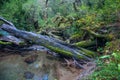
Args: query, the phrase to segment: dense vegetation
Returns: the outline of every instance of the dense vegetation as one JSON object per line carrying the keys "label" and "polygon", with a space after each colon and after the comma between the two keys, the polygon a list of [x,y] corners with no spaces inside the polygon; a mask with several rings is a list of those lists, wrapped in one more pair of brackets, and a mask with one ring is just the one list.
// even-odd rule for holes
{"label": "dense vegetation", "polygon": [[[1,16],[14,23],[17,28],[29,31],[37,32],[42,34],[46,34],[60,39],[66,41],[64,42],[71,43],[79,47],[84,47],[97,52],[99,56],[96,60],[97,65],[98,63],[98,68],[90,77],[91,80],[116,80],[120,79],[120,30],[120,4],[120,0],[0,0],[0,16]],[[94,48],[88,47],[89,46],[93,45],[92,46],[94,45]],[[115,24],[117,25],[112,25]]]}

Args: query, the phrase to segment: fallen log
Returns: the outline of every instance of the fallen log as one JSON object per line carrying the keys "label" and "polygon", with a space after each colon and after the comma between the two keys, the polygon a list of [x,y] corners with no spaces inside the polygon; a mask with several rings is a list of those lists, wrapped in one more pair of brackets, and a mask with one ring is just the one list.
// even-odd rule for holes
{"label": "fallen log", "polygon": [[5,24],[4,23],[1,27],[1,29],[7,32],[11,35],[17,37],[15,38],[20,38],[24,40],[25,41],[33,42],[34,43],[45,47],[53,51],[54,52],[55,52],[65,57],[71,57],[77,59],[91,60],[91,57],[94,57],[96,54],[95,53],[88,50],[82,48],[81,50],[79,47],[79,49],[73,46],[71,47],[72,46],[68,44],[56,39],[51,37],[38,34],[34,33],[21,30],[18,29],[13,25],[14,24],[8,21],[3,18],[0,17],[0,20],[4,22]]}
{"label": "fallen log", "polygon": [[25,42],[13,36],[9,35],[6,36],[4,36],[0,37],[0,41],[5,41],[6,43],[10,42],[8,43],[13,43],[17,45],[23,44]]}
{"label": "fallen log", "polygon": [[0,21],[4,21],[3,22],[14,27],[14,24],[8,21],[2,17],[0,17]]}
{"label": "fallen log", "polygon": [[96,41],[86,40],[82,41],[72,44],[78,47],[89,47],[95,45],[96,45]]}
{"label": "fallen log", "polygon": [[[37,34],[30,32],[19,30],[10,25],[6,24],[4,24],[1,26],[1,30],[2,29],[6,31],[12,35],[16,37],[18,37],[24,39],[26,41],[32,41],[32,42],[43,46],[57,53],[66,57],[73,57],[77,59],[81,59],[90,60],[92,59],[89,57],[92,56],[96,55],[94,53],[90,54],[88,54],[91,56],[88,56],[87,57],[88,53],[85,53],[81,52],[78,48],[72,48],[63,44],[59,44],[61,43],[59,42],[60,43],[56,42],[56,40],[50,37],[41,35],[39,34]],[[86,54],[87,54],[87,55],[84,55]]]}
{"label": "fallen log", "polygon": [[102,39],[108,40],[108,41],[113,39],[114,36],[111,34],[100,34],[93,31],[89,29],[82,28],[82,30],[83,30],[90,34],[94,37]]}

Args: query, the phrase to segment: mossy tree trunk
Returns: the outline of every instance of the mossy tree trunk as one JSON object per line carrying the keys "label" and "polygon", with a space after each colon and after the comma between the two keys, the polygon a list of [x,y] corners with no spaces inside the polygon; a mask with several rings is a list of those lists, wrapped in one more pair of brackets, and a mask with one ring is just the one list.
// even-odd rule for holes
{"label": "mossy tree trunk", "polygon": [[90,52],[86,50],[83,51],[78,49],[78,48],[68,46],[65,44],[60,44],[62,43],[61,41],[57,41],[56,39],[46,36],[45,36],[38,34],[37,34],[30,32],[19,30],[10,25],[6,24],[4,24],[1,26],[1,30],[2,29],[6,31],[12,35],[16,37],[22,38],[23,39],[27,41],[32,41],[32,42],[43,46],[50,49],[51,50],[55,52],[60,54],[61,55],[68,57],[73,57],[77,59],[81,59],[90,60],[92,59],[89,57],[93,57],[95,54],[94,52]]}

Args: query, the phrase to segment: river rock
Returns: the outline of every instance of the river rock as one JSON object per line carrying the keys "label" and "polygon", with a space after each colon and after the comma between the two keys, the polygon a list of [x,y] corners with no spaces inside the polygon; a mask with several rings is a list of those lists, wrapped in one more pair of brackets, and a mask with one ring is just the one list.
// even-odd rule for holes
{"label": "river rock", "polygon": [[28,71],[24,73],[24,77],[27,79],[32,79],[34,77],[34,73],[32,73]]}
{"label": "river rock", "polygon": [[26,58],[24,61],[25,62],[29,64],[30,64],[36,61],[38,56],[39,55],[33,54],[35,55],[32,55]]}

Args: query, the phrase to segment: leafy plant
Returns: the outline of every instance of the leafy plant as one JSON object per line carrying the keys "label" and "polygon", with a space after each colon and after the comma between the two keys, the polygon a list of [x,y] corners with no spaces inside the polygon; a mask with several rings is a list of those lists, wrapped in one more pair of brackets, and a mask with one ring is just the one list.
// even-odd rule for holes
{"label": "leafy plant", "polygon": [[120,74],[119,76],[120,72],[120,53],[118,50],[117,52],[113,52],[113,54],[111,55],[106,55],[101,57],[97,60],[98,68],[92,75],[90,78],[90,80],[119,80],[120,78]]}

